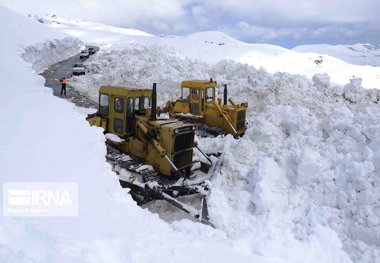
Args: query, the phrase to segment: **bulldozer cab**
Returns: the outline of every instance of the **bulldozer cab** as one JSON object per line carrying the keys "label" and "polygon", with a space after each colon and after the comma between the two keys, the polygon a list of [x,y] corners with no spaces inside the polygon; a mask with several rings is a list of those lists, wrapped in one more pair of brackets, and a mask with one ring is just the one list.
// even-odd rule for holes
{"label": "bulldozer cab", "polygon": [[103,118],[108,120],[105,130],[108,132],[117,134],[120,137],[126,137],[132,134],[136,115],[145,115],[147,110],[151,108],[151,95],[152,91],[149,89],[145,89],[129,87],[101,86],[99,90],[99,115]]}
{"label": "bulldozer cab", "polygon": [[216,82],[210,80],[210,82],[197,80],[193,80],[191,81],[183,81],[181,85],[181,100],[184,102],[189,104],[189,113],[196,115],[203,115],[205,110],[205,103],[212,103],[215,99],[215,92]]}
{"label": "bulldozer cab", "polygon": [[211,127],[215,127],[220,129],[224,132],[236,136],[242,136],[247,128],[246,114],[248,103],[236,104],[232,99],[227,97],[227,84],[224,84],[223,103],[221,98],[216,99],[216,89],[217,83],[212,78],[209,80],[190,80],[182,81],[181,86],[181,98],[173,102],[167,101],[164,112],[168,112],[171,118],[177,118],[201,123]]}

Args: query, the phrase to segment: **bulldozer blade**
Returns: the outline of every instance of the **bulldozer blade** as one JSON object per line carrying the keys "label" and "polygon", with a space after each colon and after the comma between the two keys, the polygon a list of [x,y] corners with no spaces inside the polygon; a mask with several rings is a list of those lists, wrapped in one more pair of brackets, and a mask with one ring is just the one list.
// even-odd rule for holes
{"label": "bulldozer blade", "polygon": [[133,182],[123,181],[125,180],[119,180],[122,187],[128,187],[133,193],[137,194],[146,198],[150,201],[154,199],[160,199],[164,200],[175,207],[188,214],[189,214],[202,223],[208,225],[213,226],[209,221],[207,208],[206,197],[202,194],[202,202],[200,211],[198,211],[193,207],[179,201],[173,197],[159,189],[150,187],[146,185],[142,186]]}

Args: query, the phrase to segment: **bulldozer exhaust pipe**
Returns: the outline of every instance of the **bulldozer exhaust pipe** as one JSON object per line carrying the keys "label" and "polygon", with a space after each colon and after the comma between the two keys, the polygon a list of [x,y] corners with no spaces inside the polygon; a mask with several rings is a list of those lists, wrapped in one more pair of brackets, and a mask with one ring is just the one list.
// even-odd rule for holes
{"label": "bulldozer exhaust pipe", "polygon": [[154,83],[153,84],[152,97],[152,101],[151,114],[150,119],[151,121],[155,121],[157,119],[156,115],[157,117],[157,100],[156,85],[158,84]]}
{"label": "bulldozer exhaust pipe", "polygon": [[227,84],[224,84],[224,95],[223,93],[224,97],[224,105],[227,105],[227,95],[228,97],[227,92]]}

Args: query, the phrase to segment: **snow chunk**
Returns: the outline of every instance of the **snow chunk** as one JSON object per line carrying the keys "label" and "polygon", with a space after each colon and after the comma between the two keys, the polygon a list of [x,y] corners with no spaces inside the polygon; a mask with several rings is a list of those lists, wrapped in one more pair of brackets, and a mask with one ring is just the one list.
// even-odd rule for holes
{"label": "snow chunk", "polygon": [[254,191],[252,195],[252,199],[254,203],[256,208],[255,213],[259,215],[269,211],[273,211],[279,213],[285,212],[287,210],[288,202],[288,189],[290,185],[285,175],[285,173],[273,159],[269,158],[265,158],[258,166],[254,173],[254,182],[255,186]]}
{"label": "snow chunk", "polygon": [[316,74],[312,77],[313,83],[314,81],[314,86],[324,88],[328,88],[330,85],[330,77],[325,73],[323,74]]}
{"label": "snow chunk", "polygon": [[354,78],[350,80],[350,84],[345,85],[344,88],[344,97],[352,102],[358,102],[362,100],[364,98],[365,94],[365,93],[362,87],[361,86],[362,80],[359,78]]}
{"label": "snow chunk", "polygon": [[122,139],[118,136],[116,134],[110,133],[106,133],[105,136],[105,138],[113,142],[115,142],[119,143],[124,141],[124,139]]}
{"label": "snow chunk", "polygon": [[337,107],[321,122],[322,126],[325,131],[330,134],[331,133],[335,130],[346,131],[348,127],[352,125],[353,121],[354,115],[348,107],[342,105]]}
{"label": "snow chunk", "polygon": [[297,176],[296,183],[300,185],[305,184],[307,184],[311,182],[317,182],[315,181],[322,179],[320,178],[324,170],[327,165],[327,162],[323,159],[319,153],[309,148],[305,148],[302,153],[301,158],[301,160],[297,168]]}

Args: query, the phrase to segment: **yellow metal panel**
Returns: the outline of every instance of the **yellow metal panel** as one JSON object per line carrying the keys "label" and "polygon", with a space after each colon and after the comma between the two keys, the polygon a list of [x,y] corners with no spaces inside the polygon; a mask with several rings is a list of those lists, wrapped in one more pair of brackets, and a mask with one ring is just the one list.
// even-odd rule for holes
{"label": "yellow metal panel", "polygon": [[216,87],[216,82],[212,82],[203,80],[190,80],[186,81],[182,81],[181,87],[188,87],[203,88],[212,87]]}
{"label": "yellow metal panel", "polygon": [[107,128],[107,120],[106,119],[102,119],[101,122],[101,126],[106,132]]}
{"label": "yellow metal panel", "polygon": [[101,86],[99,90],[99,93],[116,95],[121,96],[135,96],[133,97],[142,96],[151,97],[152,91],[151,89],[148,89],[136,87],[129,87],[111,86]]}
{"label": "yellow metal panel", "polygon": [[189,113],[190,113],[190,103],[186,102],[178,101],[175,104],[174,108],[174,112]]}

